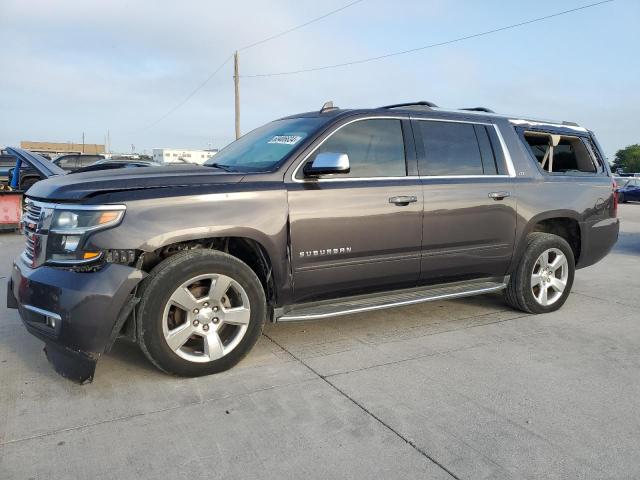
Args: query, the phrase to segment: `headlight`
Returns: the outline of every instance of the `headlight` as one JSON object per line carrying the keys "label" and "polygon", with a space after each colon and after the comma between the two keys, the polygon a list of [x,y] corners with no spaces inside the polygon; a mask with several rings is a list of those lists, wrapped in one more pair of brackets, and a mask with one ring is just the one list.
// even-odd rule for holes
{"label": "headlight", "polygon": [[83,233],[87,231],[104,228],[118,224],[121,220],[124,214],[124,208],[111,210],[104,209],[80,210],[63,210],[55,208],[51,223],[50,230],[56,233],[65,233],[69,232],[76,233]]}
{"label": "headlight", "polygon": [[126,207],[122,205],[105,205],[70,207],[57,205],[52,213],[47,244],[46,262],[52,264],[76,264],[87,263],[101,258],[102,253],[98,251],[88,251],[83,248],[89,234],[95,231],[112,227],[118,225],[122,220]]}

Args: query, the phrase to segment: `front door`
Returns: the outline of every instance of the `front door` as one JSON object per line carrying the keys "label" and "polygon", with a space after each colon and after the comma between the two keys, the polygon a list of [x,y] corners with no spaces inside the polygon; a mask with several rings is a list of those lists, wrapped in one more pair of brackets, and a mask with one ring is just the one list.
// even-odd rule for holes
{"label": "front door", "polygon": [[516,224],[516,197],[513,168],[509,165],[499,140],[499,133],[493,124],[414,119],[418,156],[418,165],[423,187],[424,199],[423,240],[421,268],[421,281],[431,282],[476,277],[503,276],[507,270],[513,254]]}
{"label": "front door", "polygon": [[[348,154],[351,172],[306,179],[301,163],[288,184],[291,248],[295,301],[302,301],[349,294],[378,288],[385,289],[416,284],[419,276],[422,227],[422,192],[419,178],[415,175],[408,176],[404,136],[412,140],[409,123],[398,118],[357,119],[344,123],[331,132],[302,163],[312,162],[318,153],[327,152]],[[415,162],[415,154],[411,143],[409,162]]]}

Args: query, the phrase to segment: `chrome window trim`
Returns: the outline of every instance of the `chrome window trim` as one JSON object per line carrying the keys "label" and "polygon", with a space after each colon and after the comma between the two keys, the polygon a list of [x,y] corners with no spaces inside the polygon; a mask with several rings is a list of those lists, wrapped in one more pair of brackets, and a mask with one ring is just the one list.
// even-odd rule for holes
{"label": "chrome window trim", "polygon": [[516,177],[516,173],[512,158],[510,152],[508,148],[501,132],[497,125],[493,124],[493,126],[497,134],[503,153],[507,166],[507,170],[509,174],[508,177]]}
{"label": "chrome window trim", "polygon": [[[298,164],[291,175],[291,180],[295,183],[335,182],[346,181],[373,180],[380,180],[415,179],[420,178],[417,176],[409,176],[371,177],[359,177],[337,178],[319,178],[311,180],[304,178],[300,179],[296,178],[297,173],[306,162],[326,141],[343,128],[351,124],[359,121],[380,119],[403,120],[410,120],[409,115],[401,116],[390,116],[376,115],[378,116],[359,117],[346,122],[331,132],[302,159]],[[405,153],[405,164],[406,162],[406,151]]]}
{"label": "chrome window trim", "polygon": [[50,317],[56,319],[56,320],[61,321],[61,317],[59,314],[42,309],[34,306],[25,304],[23,307],[25,309],[41,315]]}
{"label": "chrome window trim", "polygon": [[[424,121],[435,121],[453,123],[464,123],[474,125],[483,125],[493,127],[497,135],[505,160],[508,173],[507,175],[456,175],[438,176],[437,178],[484,178],[486,177],[509,178],[516,177],[515,169],[512,158],[504,140],[503,136],[499,128],[495,123],[479,121],[458,120],[420,117],[411,117],[411,120]],[[436,178],[435,176],[430,176],[426,175],[421,178]]]}
{"label": "chrome window trim", "polygon": [[[296,183],[336,182],[357,181],[377,181],[429,179],[439,180],[440,179],[463,179],[486,178],[512,178],[516,177],[515,169],[512,158],[499,128],[496,124],[490,122],[446,119],[427,117],[414,117],[409,115],[407,116],[372,116],[356,118],[344,123],[330,133],[303,158],[298,164],[291,175],[291,180]],[[440,176],[416,175],[373,177],[324,178],[310,179],[303,178],[301,179],[295,178],[299,170],[317,150],[322,145],[337,132],[346,126],[359,121],[374,119],[390,119],[401,120],[434,121],[454,123],[464,123],[474,125],[483,125],[493,127],[496,132],[506,163],[508,174],[490,175],[448,175]]]}
{"label": "chrome window trim", "polygon": [[561,123],[551,122],[516,119],[511,118],[509,121],[512,125],[522,126],[543,127],[551,127],[568,129],[573,130],[584,133],[588,133],[587,129],[581,126],[569,125]]}
{"label": "chrome window trim", "polygon": [[498,179],[511,178],[511,175],[496,174],[494,175],[459,175],[437,176],[423,176],[419,177],[423,180],[436,179],[475,179],[490,178],[488,179],[494,178]]}

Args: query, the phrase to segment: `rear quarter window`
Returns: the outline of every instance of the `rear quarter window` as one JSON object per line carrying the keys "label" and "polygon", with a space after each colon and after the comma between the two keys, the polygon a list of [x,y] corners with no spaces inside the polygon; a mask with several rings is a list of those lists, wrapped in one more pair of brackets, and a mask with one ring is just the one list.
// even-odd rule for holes
{"label": "rear quarter window", "polygon": [[549,132],[535,131],[525,131],[521,132],[521,138],[531,154],[536,160],[539,167],[545,174],[574,175],[591,175],[606,174],[605,168],[600,157],[595,153],[596,149],[588,137],[557,134]]}

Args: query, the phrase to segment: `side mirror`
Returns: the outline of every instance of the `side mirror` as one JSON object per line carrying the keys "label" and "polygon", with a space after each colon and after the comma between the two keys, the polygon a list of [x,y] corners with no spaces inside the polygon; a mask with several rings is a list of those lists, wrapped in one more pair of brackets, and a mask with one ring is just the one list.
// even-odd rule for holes
{"label": "side mirror", "polygon": [[307,163],[304,168],[304,174],[307,176],[314,176],[332,174],[349,173],[350,169],[349,158],[347,154],[343,153],[325,152],[318,154],[315,158],[312,163]]}

